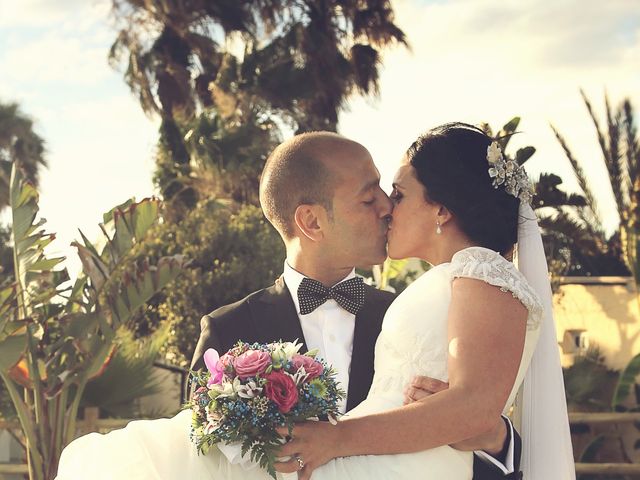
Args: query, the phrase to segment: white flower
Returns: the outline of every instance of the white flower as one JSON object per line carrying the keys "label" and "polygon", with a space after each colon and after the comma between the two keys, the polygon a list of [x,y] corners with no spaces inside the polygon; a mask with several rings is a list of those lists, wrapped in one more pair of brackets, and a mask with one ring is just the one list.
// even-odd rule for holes
{"label": "white flower", "polygon": [[249,381],[247,384],[238,386],[237,391],[238,396],[242,398],[254,398],[262,393],[263,388],[258,386],[254,381]]}
{"label": "white flower", "polygon": [[235,378],[233,383],[226,381],[221,384],[213,384],[209,386],[210,391],[210,395],[214,398],[219,397],[234,397],[236,394],[236,388],[240,383],[239,379]]}
{"label": "white flower", "polygon": [[505,159],[497,142],[493,141],[487,149],[487,160],[490,166],[488,170],[489,175],[492,179],[492,184],[495,189],[504,184],[505,191],[524,202],[530,203],[533,195],[531,184],[523,167],[515,161],[511,159]]}
{"label": "white flower", "polygon": [[292,377],[297,386],[302,384],[308,379],[309,375],[303,366],[301,366],[296,372],[296,373],[292,375]]}
{"label": "white flower", "polygon": [[302,346],[302,344],[296,341],[294,342],[285,342],[282,346],[284,351],[287,358],[291,358],[293,355],[297,354]]}
{"label": "white flower", "polygon": [[494,140],[487,149],[487,159],[490,164],[495,164],[503,160],[502,153],[498,143]]}

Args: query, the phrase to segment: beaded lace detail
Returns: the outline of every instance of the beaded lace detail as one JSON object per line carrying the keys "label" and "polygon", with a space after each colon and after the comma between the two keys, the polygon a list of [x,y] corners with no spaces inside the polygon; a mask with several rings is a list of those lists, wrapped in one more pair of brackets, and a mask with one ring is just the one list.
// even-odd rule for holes
{"label": "beaded lace detail", "polygon": [[539,297],[515,265],[495,251],[481,247],[470,247],[458,252],[453,256],[450,266],[450,273],[452,280],[461,277],[477,279],[498,287],[504,292],[509,292],[528,309],[527,329],[532,330],[537,329],[542,317],[543,307]]}
{"label": "beaded lace detail", "polygon": [[[417,375],[424,375],[448,382],[448,341],[447,314],[449,309],[452,281],[456,278],[465,277],[484,281],[512,294],[528,309],[527,328],[527,337],[535,338],[539,331],[543,310],[540,298],[513,264],[494,251],[479,247],[471,247],[455,253],[451,263],[436,266],[416,280],[395,300],[387,312],[381,333],[376,344],[375,357],[375,374],[369,396],[392,395],[400,400],[402,389]],[[530,355],[526,354],[521,368],[526,369]]]}

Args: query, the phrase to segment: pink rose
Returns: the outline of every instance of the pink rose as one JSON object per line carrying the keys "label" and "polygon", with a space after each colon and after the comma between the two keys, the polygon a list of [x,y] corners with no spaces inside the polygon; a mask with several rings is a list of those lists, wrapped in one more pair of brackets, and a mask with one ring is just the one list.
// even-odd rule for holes
{"label": "pink rose", "polygon": [[233,363],[237,375],[240,379],[244,379],[264,373],[269,365],[271,364],[271,355],[266,352],[258,350],[249,350],[238,356]]}
{"label": "pink rose", "polygon": [[268,381],[264,387],[265,395],[277,405],[280,412],[287,413],[294,407],[298,400],[298,393],[296,385],[291,376],[279,370],[275,370],[264,377]]}
{"label": "pink rose", "polygon": [[300,367],[304,367],[305,371],[309,375],[308,379],[310,380],[315,378],[321,375],[324,369],[323,365],[312,357],[305,355],[296,354],[292,356],[291,362],[297,372]]}

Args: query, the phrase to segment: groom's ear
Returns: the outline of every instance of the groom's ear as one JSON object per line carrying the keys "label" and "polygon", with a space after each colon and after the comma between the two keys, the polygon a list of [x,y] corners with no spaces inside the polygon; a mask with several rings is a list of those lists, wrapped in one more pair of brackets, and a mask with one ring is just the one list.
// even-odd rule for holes
{"label": "groom's ear", "polygon": [[313,204],[304,204],[297,207],[294,213],[294,220],[297,227],[303,235],[313,241],[318,241],[325,237],[322,227],[324,224],[325,211],[321,206]]}

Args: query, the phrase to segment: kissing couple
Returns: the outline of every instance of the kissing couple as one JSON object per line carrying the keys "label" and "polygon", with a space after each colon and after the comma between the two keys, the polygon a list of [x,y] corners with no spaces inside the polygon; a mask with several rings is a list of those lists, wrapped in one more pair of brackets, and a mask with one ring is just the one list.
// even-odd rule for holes
{"label": "kissing couple", "polygon": [[[343,417],[334,425],[328,422],[298,423],[280,453],[292,459],[275,465],[283,478],[326,480],[415,479],[438,480],[488,480],[504,478],[534,480],[574,480],[575,474],[546,260],[536,216],[531,207],[531,186],[522,167],[503,156],[499,144],[476,127],[454,122],[431,129],[412,144],[400,162],[390,199],[379,186],[380,176],[368,151],[362,145],[331,132],[302,133],[277,147],[266,162],[260,184],[260,201],[265,215],[284,240],[287,256],[283,274],[272,286],[205,316],[192,367],[204,368],[202,356],[209,347],[224,353],[240,339],[246,342],[303,341],[303,349],[314,349],[338,371],[337,378],[347,392]],[[187,410],[170,419],[131,422],[126,428],[105,435],[90,434],[70,443],[61,456],[58,479],[155,479],[267,480],[268,472],[233,463],[217,450],[199,456],[189,438],[191,414]],[[392,258],[418,257],[433,266],[397,297],[364,284],[354,269],[383,263],[387,255]]]}

